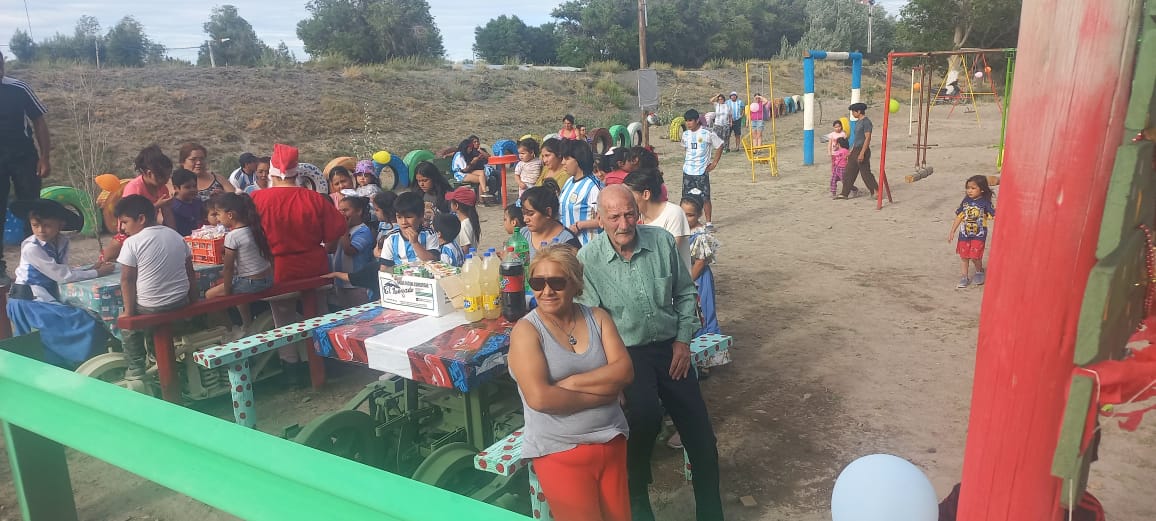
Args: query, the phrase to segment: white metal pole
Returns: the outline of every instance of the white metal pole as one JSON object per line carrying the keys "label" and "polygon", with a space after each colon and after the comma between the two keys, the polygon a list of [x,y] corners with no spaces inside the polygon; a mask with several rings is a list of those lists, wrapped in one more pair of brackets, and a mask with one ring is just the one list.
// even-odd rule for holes
{"label": "white metal pole", "polygon": [[915,87],[914,89],[915,79],[915,68],[912,68],[911,75],[911,86],[909,100],[909,136],[913,135],[912,134],[913,112],[913,106]]}

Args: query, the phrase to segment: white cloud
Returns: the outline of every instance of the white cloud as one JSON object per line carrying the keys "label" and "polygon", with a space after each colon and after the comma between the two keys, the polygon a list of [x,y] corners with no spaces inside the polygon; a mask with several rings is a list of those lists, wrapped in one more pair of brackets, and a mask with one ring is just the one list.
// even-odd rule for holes
{"label": "white cloud", "polygon": [[[128,0],[110,0],[102,2],[28,0],[28,16],[27,20],[19,1],[9,0],[0,14],[0,44],[6,45],[16,29],[28,30],[30,19],[33,38],[38,41],[57,33],[71,34],[80,15],[95,16],[106,31],[123,17],[130,14],[143,24],[150,38],[170,48],[170,55],[186,59],[196,59],[196,48],[206,39],[201,25],[207,21],[213,8],[218,5],[231,4],[237,7],[240,15],[252,24],[258,36],[272,47],[284,40],[301,60],[306,58],[302,44],[296,35],[296,22],[309,17],[304,3],[291,3],[275,0],[226,0],[177,2]],[[471,57],[475,28],[500,15],[516,15],[529,25],[536,25],[550,21],[549,13],[563,0],[428,0],[436,23],[441,31],[448,58],[459,60]],[[889,13],[896,15],[906,0],[879,0]]]}

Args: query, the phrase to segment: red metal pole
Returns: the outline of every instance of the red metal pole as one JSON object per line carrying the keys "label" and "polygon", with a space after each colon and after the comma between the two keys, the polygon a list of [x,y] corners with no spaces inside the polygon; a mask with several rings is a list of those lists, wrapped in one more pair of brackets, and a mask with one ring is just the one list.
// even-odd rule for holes
{"label": "red metal pole", "polygon": [[154,347],[158,375],[163,399],[173,403],[181,403],[180,383],[177,379],[172,334],[172,328],[170,324],[164,324],[154,327]]}
{"label": "red metal pole", "polygon": [[1095,252],[1115,151],[1120,144],[1136,44],[1132,2],[1089,2],[1085,0],[1023,0],[1018,51],[1024,55],[1012,97],[1007,143],[1016,153],[1008,155],[997,203],[999,211],[982,310],[958,519],[970,521],[1059,521],[1061,482],[1049,474],[1071,374],[1078,316],[1090,270],[1096,261]]}
{"label": "red metal pole", "polygon": [[892,77],[894,58],[894,53],[888,53],[887,67],[884,102],[883,128],[882,132],[879,173],[879,188],[876,194],[877,200],[877,209],[881,209],[885,189],[889,200],[891,199],[889,187],[887,187],[885,166],[886,162],[887,144],[890,114],[890,104],[892,88]]}

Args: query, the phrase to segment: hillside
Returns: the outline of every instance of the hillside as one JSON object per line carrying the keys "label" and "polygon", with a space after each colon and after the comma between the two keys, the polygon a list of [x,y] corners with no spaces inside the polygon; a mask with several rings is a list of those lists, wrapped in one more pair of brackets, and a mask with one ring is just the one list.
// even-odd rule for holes
{"label": "hillside", "polygon": [[[484,143],[531,133],[538,135],[556,131],[564,114],[571,113],[591,129],[637,120],[634,72],[598,73],[531,70],[436,70],[390,71],[375,67],[346,67],[340,70],[215,68],[97,69],[67,68],[16,70],[9,73],[29,83],[49,108],[57,180],[68,182],[65,172],[78,170],[76,156],[78,130],[99,147],[106,147],[101,170],[130,176],[132,159],[139,149],[155,141],[174,157],[179,143],[194,140],[208,147],[213,168],[220,173],[235,169],[234,159],[242,151],[269,151],[274,141],[300,146],[303,160],[323,164],[336,155],[367,155],[378,148],[400,153],[419,148],[434,149],[454,145],[469,134],[479,135]],[[660,70],[662,105],[658,112],[665,117],[692,107],[705,109],[712,93],[745,90],[743,72],[741,68],[703,71]],[[818,97],[846,98],[850,75],[837,64],[820,64]],[[801,94],[801,65],[796,62],[775,63],[775,96]],[[866,96],[882,92],[881,81],[865,78]],[[74,116],[83,113],[89,106],[93,116],[91,124],[76,124]],[[765,72],[760,81],[752,81],[752,91],[767,93]]]}

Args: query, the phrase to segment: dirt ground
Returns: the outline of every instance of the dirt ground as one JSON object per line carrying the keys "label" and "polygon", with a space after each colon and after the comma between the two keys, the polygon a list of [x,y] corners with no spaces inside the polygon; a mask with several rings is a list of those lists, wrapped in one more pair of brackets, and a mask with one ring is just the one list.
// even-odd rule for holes
{"label": "dirt ground", "polygon": [[[718,436],[727,518],[733,521],[818,521],[830,519],[829,501],[835,477],[843,466],[862,455],[887,452],[910,460],[925,471],[941,498],[960,479],[979,314],[984,288],[955,289],[959,268],[953,245],[945,242],[967,176],[994,173],[999,121],[995,105],[981,104],[981,123],[960,108],[948,119],[946,107],[934,109],[929,162],[937,173],[913,185],[903,182],[913,160],[903,109],[892,132],[889,175],[895,202],[878,211],[867,197],[834,202],[827,191],[829,168],[820,142],[815,166],[802,166],[800,115],[779,119],[780,177],[770,178],[764,165],[752,183],[750,165],[741,153],[727,153],[713,177],[716,233],[723,246],[715,271],[719,287],[719,316],[724,332],[734,336],[733,363],[718,369],[702,384]],[[225,520],[233,517],[76,453],[71,460],[77,502],[85,520]],[[1156,464],[1156,420],[1151,419],[1136,432],[1127,433],[1106,422],[1101,461],[1094,466],[1089,489],[1102,500],[1110,520],[1133,521],[1156,519],[1156,498],[1148,493]],[[338,407],[377,373],[334,363],[330,383],[320,392],[287,390],[271,384],[257,386],[260,428],[270,434]],[[654,497],[660,520],[683,521],[693,519],[692,493],[680,475],[681,453],[663,448],[656,451]],[[678,193],[680,153],[676,143],[654,138],[673,193]],[[19,518],[5,460],[0,467],[0,520]],[[482,244],[490,247],[503,241],[497,208],[483,208]],[[231,414],[224,399],[196,405],[198,410],[228,420]],[[874,107],[869,113],[881,131],[883,115]],[[758,506],[742,507],[737,498],[750,495]],[[996,224],[992,247],[1016,247],[1000,243]],[[878,174],[878,148],[873,163]]]}

